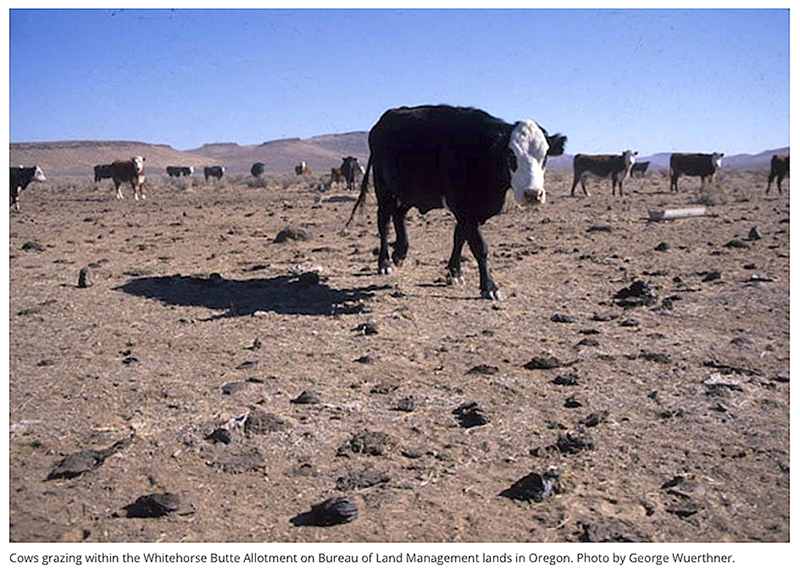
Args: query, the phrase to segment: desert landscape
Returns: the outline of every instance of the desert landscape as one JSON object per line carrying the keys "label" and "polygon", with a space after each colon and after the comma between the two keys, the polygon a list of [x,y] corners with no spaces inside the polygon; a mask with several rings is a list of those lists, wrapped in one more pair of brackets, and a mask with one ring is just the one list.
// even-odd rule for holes
{"label": "desert landscape", "polygon": [[[201,175],[177,180],[151,169],[144,201],[115,200],[111,183],[91,181],[89,158],[79,174],[44,168],[49,180],[26,188],[9,223],[10,540],[17,542],[326,542],[789,541],[789,183],[765,196],[767,170],[724,168],[713,183],[701,189],[698,178],[683,177],[676,195],[663,168],[625,182],[626,195],[611,197],[609,181],[589,180],[590,197],[568,196],[573,174],[567,167],[547,171],[548,204],[523,210],[508,196],[504,211],[483,225],[492,271],[506,299],[500,303],[479,298],[476,261],[464,250],[465,287],[446,284],[445,266],[451,247],[454,219],[446,210],[409,214],[410,257],[391,277],[378,275],[374,193],[347,233],[342,233],[357,193],[331,184],[322,159],[309,177],[276,171],[258,179],[240,172],[206,184]],[[650,211],[705,206],[706,216],[651,222]]]}

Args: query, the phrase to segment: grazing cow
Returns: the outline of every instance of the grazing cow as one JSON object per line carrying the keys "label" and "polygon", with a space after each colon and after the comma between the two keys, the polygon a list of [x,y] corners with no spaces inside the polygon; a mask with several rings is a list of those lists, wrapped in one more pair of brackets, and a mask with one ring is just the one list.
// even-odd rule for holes
{"label": "grazing cow", "polygon": [[111,164],[99,164],[94,166],[94,181],[97,182],[101,181],[103,179],[112,179]]}
{"label": "grazing cow", "polygon": [[307,165],[305,161],[303,161],[298,165],[294,167],[296,175],[300,176],[301,175],[308,175],[312,174],[310,169]]}
{"label": "grazing cow", "polygon": [[206,166],[204,169],[204,173],[205,181],[208,182],[209,177],[213,177],[220,181],[226,169],[225,166],[216,165],[214,166]]}
{"label": "grazing cow", "polygon": [[635,161],[636,151],[628,150],[619,155],[594,155],[578,154],[574,156],[573,164],[574,176],[571,193],[574,196],[576,186],[579,180],[583,191],[587,198],[589,195],[585,185],[585,181],[588,174],[592,174],[599,177],[606,178],[610,177],[612,181],[612,197],[619,186],[620,197],[623,193],[623,182],[628,176]]}
{"label": "grazing cow", "polygon": [[261,162],[258,162],[253,164],[251,168],[251,172],[252,176],[257,178],[261,176],[265,171],[265,164]]}
{"label": "grazing cow", "polygon": [[42,182],[47,180],[42,170],[37,164],[32,167],[10,167],[10,206],[14,206],[15,213],[20,211],[19,200],[19,194],[33,181],[37,181]]}
{"label": "grazing cow", "polygon": [[501,300],[499,290],[492,277],[487,264],[488,249],[478,226],[501,211],[508,188],[513,188],[518,201],[523,204],[545,204],[544,176],[547,157],[563,154],[566,137],[560,134],[550,135],[530,119],[509,124],[478,109],[443,106],[423,106],[391,109],[385,112],[369,133],[370,155],[360,193],[347,224],[351,222],[356,211],[364,202],[367,192],[370,169],[374,170],[373,181],[378,202],[377,219],[380,242],[378,273],[390,274],[392,270],[388,249],[389,221],[393,220],[396,236],[392,257],[393,264],[401,266],[409,247],[404,217],[413,206],[423,213],[436,208],[447,207],[456,217],[453,247],[447,267],[450,282],[463,283],[460,254],[466,240],[479,265],[481,295],[485,298]]}
{"label": "grazing cow", "polygon": [[169,176],[171,177],[190,176],[194,174],[194,167],[188,166],[167,166],[166,170]]}
{"label": "grazing cow", "polygon": [[333,167],[332,169],[331,167],[331,184],[336,183],[341,183],[342,177],[342,173],[341,169],[337,167]]}
{"label": "grazing cow", "polygon": [[782,189],[781,185],[784,178],[789,176],[789,168],[790,158],[789,154],[774,154],[771,159],[771,170],[768,179],[768,186],[765,193],[769,193],[772,184],[777,176],[777,183],[778,189],[782,194]]}
{"label": "grazing cow", "polygon": [[678,192],[678,179],[681,175],[696,176],[701,177],[701,187],[705,185],[707,177],[709,182],[713,181],[713,177],[716,171],[721,168],[722,158],[725,154],[721,152],[715,152],[711,154],[693,153],[673,153],[670,158],[670,191]]}
{"label": "grazing cow", "polygon": [[644,177],[644,175],[648,168],[650,163],[649,161],[643,162],[638,162],[637,160],[631,168],[631,177],[638,173],[640,177]]}
{"label": "grazing cow", "polygon": [[340,168],[341,173],[345,180],[347,185],[347,189],[351,190],[355,189],[355,180],[357,175],[364,172],[358,162],[357,158],[350,156],[347,157],[343,158],[343,162]]}
{"label": "grazing cow", "polygon": [[119,160],[112,162],[111,166],[112,178],[115,186],[117,199],[124,199],[121,190],[122,183],[130,182],[134,192],[134,200],[145,199],[143,188],[145,181],[144,158],[140,156],[136,156],[127,161]]}

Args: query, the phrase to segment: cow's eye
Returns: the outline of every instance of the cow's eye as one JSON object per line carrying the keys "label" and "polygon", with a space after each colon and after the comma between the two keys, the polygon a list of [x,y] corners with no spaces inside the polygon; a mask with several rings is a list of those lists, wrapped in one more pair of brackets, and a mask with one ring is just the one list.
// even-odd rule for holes
{"label": "cow's eye", "polygon": [[517,159],[516,156],[513,151],[509,150],[508,155],[508,162],[511,173],[517,171],[518,167]]}

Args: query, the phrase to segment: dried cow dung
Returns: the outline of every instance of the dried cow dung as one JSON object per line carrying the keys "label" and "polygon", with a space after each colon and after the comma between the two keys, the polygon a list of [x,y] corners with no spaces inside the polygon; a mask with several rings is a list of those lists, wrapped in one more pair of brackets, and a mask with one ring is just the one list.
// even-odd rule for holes
{"label": "dried cow dung", "polygon": [[284,430],[290,424],[275,415],[259,409],[255,409],[248,414],[244,424],[245,435],[258,434],[265,434],[269,432],[274,432]]}
{"label": "dried cow dung", "polygon": [[484,425],[489,422],[489,418],[482,409],[476,402],[472,402],[468,403],[464,403],[452,411],[455,416],[459,419],[460,426],[467,428]]}
{"label": "dried cow dung", "polygon": [[115,443],[111,446],[105,449],[99,450],[88,450],[75,453],[66,457],[56,464],[52,471],[48,475],[47,480],[63,478],[70,479],[97,468],[103,464],[106,458],[118,452],[131,443],[132,437],[128,437]]}
{"label": "dried cow dung", "polygon": [[525,476],[500,493],[500,496],[515,500],[540,502],[545,498],[561,492],[561,487],[559,481],[559,473],[553,470],[549,470],[542,474],[533,472]]}
{"label": "dried cow dung", "polygon": [[656,298],[650,285],[645,281],[639,280],[634,282],[629,286],[618,291],[613,297],[616,301],[617,305],[627,308],[638,306],[648,306],[652,305],[656,302]]}
{"label": "dried cow dung", "polygon": [[352,437],[338,449],[337,456],[347,456],[350,452],[359,454],[364,454],[374,456],[380,456],[384,454],[392,444],[391,438],[385,433],[378,431],[374,432],[372,431],[364,430],[352,436]]}
{"label": "dried cow dung", "polygon": [[595,446],[594,442],[588,433],[583,428],[579,428],[574,431],[569,431],[565,434],[560,434],[556,442],[556,446],[559,451],[564,454],[575,454],[583,450],[594,450]]}
{"label": "dried cow dung", "polygon": [[336,525],[354,521],[358,514],[358,510],[353,499],[342,497],[335,497],[328,499],[321,503],[312,506],[310,511],[299,515],[290,520],[296,526],[317,526],[324,527]]}
{"label": "dried cow dung", "polygon": [[169,493],[156,493],[140,496],[136,501],[124,507],[127,513],[127,518],[157,518],[179,509],[180,505],[180,499],[177,494]]}
{"label": "dried cow dung", "polygon": [[553,356],[544,356],[540,357],[535,357],[522,366],[525,368],[531,370],[544,370],[557,368],[565,365],[562,364],[560,360]]}

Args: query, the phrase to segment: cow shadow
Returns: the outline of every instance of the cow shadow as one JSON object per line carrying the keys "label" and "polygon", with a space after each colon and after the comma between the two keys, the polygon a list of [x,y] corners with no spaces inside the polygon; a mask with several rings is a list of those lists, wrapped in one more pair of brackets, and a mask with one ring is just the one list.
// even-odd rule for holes
{"label": "cow shadow", "polygon": [[166,276],[137,277],[115,288],[130,295],[158,300],[167,305],[202,307],[221,312],[206,320],[220,319],[251,315],[259,311],[291,315],[328,315],[357,314],[364,311],[364,302],[373,297],[375,291],[388,288],[371,285],[364,288],[334,289],[325,284],[312,274],[279,276],[272,278],[259,278],[240,280],[222,278],[217,273],[207,276],[174,274]]}

